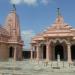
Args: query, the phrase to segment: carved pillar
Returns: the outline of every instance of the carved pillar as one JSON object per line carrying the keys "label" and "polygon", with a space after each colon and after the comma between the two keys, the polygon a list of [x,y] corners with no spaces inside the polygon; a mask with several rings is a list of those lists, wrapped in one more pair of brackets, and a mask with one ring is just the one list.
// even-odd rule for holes
{"label": "carved pillar", "polygon": [[34,51],[33,58],[36,59],[37,53],[36,48],[37,50],[36,45],[33,47]]}
{"label": "carved pillar", "polygon": [[35,46],[31,45],[31,61],[33,58],[33,47]]}
{"label": "carved pillar", "polygon": [[64,60],[67,60],[67,45],[65,44],[63,44],[64,52]]}
{"label": "carved pillar", "polygon": [[36,53],[37,57],[36,55],[36,60],[38,60],[39,62],[40,55],[39,51],[40,47],[39,49],[39,44],[37,44],[36,47]]}
{"label": "carved pillar", "polygon": [[43,44],[41,47],[41,59],[43,59]]}
{"label": "carved pillar", "polygon": [[17,60],[17,47],[15,45],[14,52],[14,60]]}
{"label": "carved pillar", "polygon": [[51,53],[52,51],[51,55],[52,53],[51,57],[52,55],[51,59],[54,60],[55,59],[55,55],[54,50],[55,52],[54,48],[54,45],[52,43],[51,48]]}
{"label": "carved pillar", "polygon": [[51,44],[49,46],[50,50],[49,48],[49,59],[52,60],[52,55]]}
{"label": "carved pillar", "polygon": [[46,60],[49,61],[50,57],[49,59],[50,55],[50,54],[49,50],[50,52],[49,47],[49,42],[47,42],[46,45]]}
{"label": "carved pillar", "polygon": [[69,43],[68,42],[67,46],[68,58],[68,63],[72,63],[71,54],[71,44]]}

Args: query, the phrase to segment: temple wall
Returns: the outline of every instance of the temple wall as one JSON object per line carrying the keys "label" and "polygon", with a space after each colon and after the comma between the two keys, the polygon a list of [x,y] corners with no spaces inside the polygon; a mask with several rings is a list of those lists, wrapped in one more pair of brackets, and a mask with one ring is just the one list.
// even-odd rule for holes
{"label": "temple wall", "polygon": [[7,60],[8,58],[8,51],[9,53],[8,48],[7,44],[1,43],[0,46],[0,60]]}

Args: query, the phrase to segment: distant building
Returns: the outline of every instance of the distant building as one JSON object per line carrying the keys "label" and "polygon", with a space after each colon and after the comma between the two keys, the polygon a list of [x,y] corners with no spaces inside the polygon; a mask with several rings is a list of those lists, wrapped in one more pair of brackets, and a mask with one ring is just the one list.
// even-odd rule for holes
{"label": "distant building", "polygon": [[23,51],[23,59],[30,59],[30,53],[32,52],[28,51]]}
{"label": "distant building", "polygon": [[20,29],[19,22],[19,18],[16,12],[16,9],[14,5],[13,8],[8,15],[6,19],[4,27],[0,26],[0,60],[8,60],[9,58],[13,58],[15,60],[22,60],[22,55],[23,41],[21,39]]}
{"label": "distant building", "polygon": [[[49,26],[48,29],[47,29],[43,32],[39,34],[34,37],[33,38],[31,44],[32,47],[31,52],[31,59],[36,58],[36,60],[46,59],[48,61],[53,61],[57,60],[58,53],[60,56],[60,60],[63,61],[68,61],[70,63],[74,61],[75,59],[75,29],[71,27],[71,26],[64,22],[63,16],[61,14],[59,8],[58,9],[58,13],[57,17],[55,21],[50,28]],[[33,48],[35,53],[33,56]]]}

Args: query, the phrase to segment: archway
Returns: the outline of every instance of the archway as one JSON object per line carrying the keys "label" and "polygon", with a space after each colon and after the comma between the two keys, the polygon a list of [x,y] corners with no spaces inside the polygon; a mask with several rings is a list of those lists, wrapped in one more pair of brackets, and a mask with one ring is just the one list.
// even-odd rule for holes
{"label": "archway", "polygon": [[14,49],[15,48],[11,47],[9,49],[9,58],[13,58],[14,54]]}
{"label": "archway", "polygon": [[71,56],[72,60],[75,60],[75,45],[72,45],[71,48]]}
{"label": "archway", "polygon": [[43,45],[43,59],[46,59],[46,45]]}
{"label": "archway", "polygon": [[64,50],[62,45],[60,44],[59,44],[55,46],[55,60],[57,60],[57,56],[59,53],[60,57],[60,60],[63,60],[64,58]]}

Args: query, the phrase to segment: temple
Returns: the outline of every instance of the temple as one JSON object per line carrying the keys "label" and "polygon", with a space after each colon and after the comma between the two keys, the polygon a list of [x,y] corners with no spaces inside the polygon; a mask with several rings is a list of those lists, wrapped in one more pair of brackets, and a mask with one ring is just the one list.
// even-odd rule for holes
{"label": "temple", "polygon": [[4,26],[0,26],[0,60],[9,60],[7,59],[11,58],[15,60],[22,60],[22,55],[23,41],[21,40],[20,27],[19,22],[19,18],[16,12],[16,8],[14,4],[13,7],[13,8],[10,12],[6,18],[6,20]]}
{"label": "temple", "polygon": [[75,29],[71,27],[71,26],[64,22],[64,20],[63,15],[62,17],[59,7],[57,10],[57,14],[55,22],[53,23],[51,27],[49,27],[42,32],[32,38],[31,45],[31,59],[35,59],[39,61],[45,59],[43,60],[51,61],[55,61],[57,60],[57,56],[60,55],[60,60],[62,61],[66,61],[70,63],[74,61],[75,59]]}

